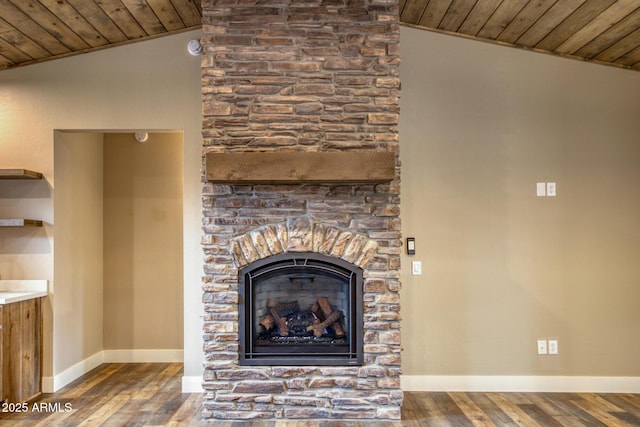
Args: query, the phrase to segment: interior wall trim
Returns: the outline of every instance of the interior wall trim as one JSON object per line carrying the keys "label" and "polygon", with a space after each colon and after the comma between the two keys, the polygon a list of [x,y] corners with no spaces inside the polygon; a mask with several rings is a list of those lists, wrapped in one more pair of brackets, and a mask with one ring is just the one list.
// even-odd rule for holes
{"label": "interior wall trim", "polygon": [[90,371],[105,362],[103,351],[100,351],[86,358],[57,374],[51,377],[43,377],[42,382],[42,389],[43,393],[52,393],[59,390],[76,379]]}
{"label": "interior wall trim", "polygon": [[203,393],[203,376],[202,375],[198,376],[182,376],[182,393]]}

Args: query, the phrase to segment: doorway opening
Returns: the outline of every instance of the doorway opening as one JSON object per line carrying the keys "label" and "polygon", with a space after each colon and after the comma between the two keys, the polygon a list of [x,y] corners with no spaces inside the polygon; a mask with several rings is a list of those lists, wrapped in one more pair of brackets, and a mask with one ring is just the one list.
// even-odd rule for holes
{"label": "doorway opening", "polygon": [[154,351],[160,361],[182,360],[183,334],[183,132],[149,132],[147,141],[136,140],[135,132],[75,131],[56,131],[54,142],[54,174],[55,180],[54,203],[54,288],[53,336],[57,346],[70,346],[71,360],[82,360],[103,351],[105,361],[138,361],[140,355]]}

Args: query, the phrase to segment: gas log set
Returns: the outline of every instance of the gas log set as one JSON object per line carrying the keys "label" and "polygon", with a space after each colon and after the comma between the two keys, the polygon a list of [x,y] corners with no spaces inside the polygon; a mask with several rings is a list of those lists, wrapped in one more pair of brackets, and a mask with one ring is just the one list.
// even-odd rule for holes
{"label": "gas log set", "polygon": [[297,301],[283,303],[269,298],[267,305],[268,313],[260,321],[263,330],[258,337],[257,344],[264,344],[272,343],[277,344],[343,344],[347,343],[343,321],[344,315],[341,310],[334,310],[327,297],[319,297],[316,302],[306,309],[302,309]]}

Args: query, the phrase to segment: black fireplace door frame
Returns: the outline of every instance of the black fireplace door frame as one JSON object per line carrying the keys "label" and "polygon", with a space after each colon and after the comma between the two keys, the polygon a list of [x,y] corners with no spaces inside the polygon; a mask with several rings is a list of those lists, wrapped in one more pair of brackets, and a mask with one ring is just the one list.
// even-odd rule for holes
{"label": "black fireplace door frame", "polygon": [[[274,366],[361,366],[363,362],[363,270],[359,267],[341,259],[313,252],[291,252],[271,256],[254,262],[239,270],[239,308],[239,365]],[[256,342],[258,333],[253,326],[257,323],[252,308],[253,303],[254,287],[264,275],[277,274],[279,271],[298,274],[321,274],[339,278],[348,284],[350,318],[346,332],[346,343],[341,345],[284,345],[265,348]]]}

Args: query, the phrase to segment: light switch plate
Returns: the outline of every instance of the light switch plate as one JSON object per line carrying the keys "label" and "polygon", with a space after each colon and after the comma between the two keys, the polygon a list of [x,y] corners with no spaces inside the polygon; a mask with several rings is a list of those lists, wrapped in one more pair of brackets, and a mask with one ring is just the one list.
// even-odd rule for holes
{"label": "light switch plate", "polygon": [[412,261],[412,274],[415,275],[421,275],[422,273],[421,261]]}
{"label": "light switch plate", "polygon": [[536,185],[536,194],[538,197],[542,197],[546,196],[546,183],[544,182],[537,182]]}

